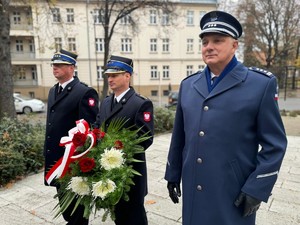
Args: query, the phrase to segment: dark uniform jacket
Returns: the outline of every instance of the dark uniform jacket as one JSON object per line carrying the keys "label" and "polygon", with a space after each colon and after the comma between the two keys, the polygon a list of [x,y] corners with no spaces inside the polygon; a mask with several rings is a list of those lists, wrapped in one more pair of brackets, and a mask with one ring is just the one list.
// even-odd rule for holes
{"label": "dark uniform jacket", "polygon": [[[74,127],[76,127],[76,121],[80,119],[85,119],[91,126],[96,119],[98,111],[98,106],[99,100],[97,92],[92,88],[80,82],[78,78],[74,76],[74,80],[67,85],[62,92],[57,97],[58,83],[50,89],[48,99],[45,142],[44,148],[45,164],[45,176],[50,168],[63,156],[65,147],[59,146],[61,137],[68,136],[68,131]],[[54,182],[50,185],[53,186]]]}
{"label": "dark uniform jacket", "polygon": [[252,70],[239,63],[209,92],[205,72],[200,72],[182,81],[180,88],[174,127],[168,158],[165,179],[171,182],[182,182],[183,196],[183,225],[254,225],[256,214],[246,217],[242,217],[242,212],[233,203],[241,191],[262,201],[267,201],[277,178],[287,145],[286,137],[277,102],[277,84],[275,75],[257,70]]}
{"label": "dark uniform jacket", "polygon": [[[131,128],[135,130],[141,127],[143,127],[139,133],[140,136],[146,133],[152,137],[141,144],[145,150],[152,144],[154,135],[153,131],[154,127],[153,122],[153,105],[151,101],[141,96],[135,92],[133,88],[130,89],[114,108],[112,111],[112,106],[114,98],[114,95],[110,95],[104,99],[100,106],[100,111],[97,117],[96,126],[98,127],[103,126],[102,122],[107,128],[112,119],[117,118],[123,118],[128,120],[124,127],[127,128],[133,126],[135,127]],[[147,177],[146,162],[145,153],[136,154],[135,158],[144,161],[143,163],[138,162],[133,164],[133,168],[143,175],[141,176],[135,176],[133,180],[135,184],[131,188],[129,195],[130,201],[137,201],[143,203],[144,197],[147,193]],[[144,117],[150,114],[149,120]]]}

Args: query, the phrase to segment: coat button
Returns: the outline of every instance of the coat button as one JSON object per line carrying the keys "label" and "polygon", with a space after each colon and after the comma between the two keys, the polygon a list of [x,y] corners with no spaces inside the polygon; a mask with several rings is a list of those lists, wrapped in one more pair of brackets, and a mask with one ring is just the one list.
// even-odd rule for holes
{"label": "coat button", "polygon": [[202,131],[200,131],[199,134],[199,136],[204,136],[205,133]]}
{"label": "coat button", "polygon": [[201,164],[202,163],[202,159],[201,158],[197,158],[197,163]]}
{"label": "coat button", "polygon": [[203,110],[204,108],[204,111],[208,111],[209,109],[209,107],[208,106],[204,106]]}
{"label": "coat button", "polygon": [[201,185],[197,185],[197,190],[200,191],[202,190],[202,186]]}

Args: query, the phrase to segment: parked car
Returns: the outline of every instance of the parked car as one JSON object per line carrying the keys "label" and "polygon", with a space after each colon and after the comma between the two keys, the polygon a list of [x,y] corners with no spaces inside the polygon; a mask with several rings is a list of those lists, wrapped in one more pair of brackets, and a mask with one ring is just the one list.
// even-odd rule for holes
{"label": "parked car", "polygon": [[17,113],[21,113],[28,114],[34,112],[43,112],[45,109],[45,103],[40,100],[32,98],[31,97],[22,95],[18,93],[15,93],[13,94],[15,107]]}
{"label": "parked car", "polygon": [[175,105],[177,105],[178,97],[178,91],[173,91],[169,93],[168,98],[168,103],[167,107],[177,106]]}

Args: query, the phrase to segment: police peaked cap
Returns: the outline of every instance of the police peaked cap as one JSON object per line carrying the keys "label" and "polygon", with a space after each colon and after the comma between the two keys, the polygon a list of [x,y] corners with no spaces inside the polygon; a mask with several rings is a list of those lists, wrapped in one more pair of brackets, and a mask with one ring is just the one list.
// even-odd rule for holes
{"label": "police peaked cap", "polygon": [[127,58],[119,56],[116,56],[112,55],[109,60],[106,66],[106,69],[104,73],[107,74],[118,73],[127,72],[131,74],[132,74],[133,70],[133,63],[132,59]]}
{"label": "police peaked cap", "polygon": [[51,60],[52,62],[50,63],[55,64],[63,64],[72,65],[76,65],[77,62],[76,61],[78,55],[75,53],[71,52],[61,49],[59,52],[55,53],[52,59]]}
{"label": "police peaked cap", "polygon": [[234,38],[234,39],[238,39],[242,34],[243,30],[241,25],[237,19],[231,15],[225,12],[221,11],[211,11],[204,15],[201,20],[200,23],[201,32],[199,36],[201,37],[199,38],[203,38],[203,35],[207,33],[218,33],[228,35]]}

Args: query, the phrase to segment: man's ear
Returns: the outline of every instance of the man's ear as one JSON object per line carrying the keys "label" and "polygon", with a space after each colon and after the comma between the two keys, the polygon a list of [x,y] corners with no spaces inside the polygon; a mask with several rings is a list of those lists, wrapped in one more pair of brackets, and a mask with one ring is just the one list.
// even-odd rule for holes
{"label": "man's ear", "polygon": [[239,44],[237,40],[234,40],[233,42],[233,46],[236,50],[237,49]]}

